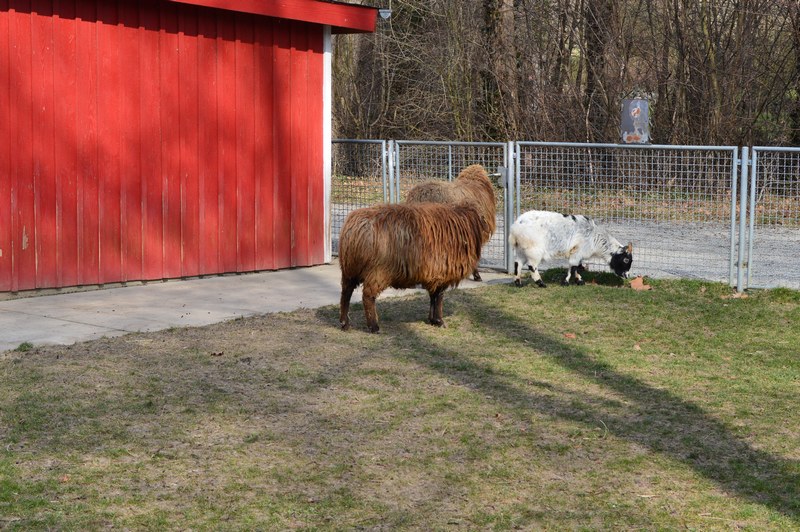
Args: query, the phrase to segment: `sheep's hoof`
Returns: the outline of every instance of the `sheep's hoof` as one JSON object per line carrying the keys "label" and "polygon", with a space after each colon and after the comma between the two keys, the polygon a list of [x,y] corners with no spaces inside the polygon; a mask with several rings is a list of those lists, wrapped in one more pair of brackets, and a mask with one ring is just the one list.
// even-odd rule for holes
{"label": "sheep's hoof", "polygon": [[350,330],[351,326],[349,322],[343,322],[339,325],[341,325],[341,330],[346,331]]}
{"label": "sheep's hoof", "polygon": [[473,280],[477,282],[481,282],[482,280],[482,278],[478,272],[474,272],[473,276]]}
{"label": "sheep's hoof", "polygon": [[368,329],[370,333],[374,334],[378,334],[380,330],[379,326],[375,325],[376,326],[369,326]]}
{"label": "sheep's hoof", "polygon": [[565,279],[566,280],[562,280],[561,283],[562,286],[569,286],[569,281]]}
{"label": "sheep's hoof", "polygon": [[540,279],[536,281],[537,286],[538,286],[541,288],[545,288],[548,286]]}
{"label": "sheep's hoof", "polygon": [[446,328],[446,325],[444,321],[442,320],[430,320],[429,323],[434,326],[442,328]]}
{"label": "sheep's hoof", "polygon": [[581,286],[585,285],[585,281],[582,279],[580,279],[576,281],[576,282],[577,285]]}
{"label": "sheep's hoof", "polygon": [[522,287],[523,285],[522,280],[518,278],[514,279],[514,285],[518,287]]}

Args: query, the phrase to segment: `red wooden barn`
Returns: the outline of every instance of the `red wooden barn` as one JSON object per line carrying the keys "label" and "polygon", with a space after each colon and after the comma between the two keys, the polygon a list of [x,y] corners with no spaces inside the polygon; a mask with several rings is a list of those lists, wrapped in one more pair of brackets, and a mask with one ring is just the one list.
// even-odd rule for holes
{"label": "red wooden barn", "polygon": [[0,292],[274,269],[319,264],[330,260],[328,197],[330,186],[330,33],[374,31],[377,9],[320,0],[141,0],[0,0]]}

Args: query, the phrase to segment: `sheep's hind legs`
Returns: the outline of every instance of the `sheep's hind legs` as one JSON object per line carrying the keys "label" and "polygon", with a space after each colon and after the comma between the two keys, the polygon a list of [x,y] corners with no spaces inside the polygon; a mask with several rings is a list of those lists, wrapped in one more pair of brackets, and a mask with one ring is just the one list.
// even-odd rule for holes
{"label": "sheep's hind legs", "polygon": [[371,296],[364,293],[362,300],[364,307],[367,324],[370,333],[378,333],[380,329],[378,323],[378,319],[376,307],[376,296]]}
{"label": "sheep's hind legs", "polygon": [[444,289],[439,289],[432,292],[429,291],[430,301],[430,307],[428,321],[430,324],[438,327],[446,327],[443,318],[443,301]]}
{"label": "sheep's hind legs", "polygon": [[349,330],[351,326],[350,323],[349,310],[352,293],[359,283],[357,279],[342,279],[342,289],[340,303],[340,325],[342,330]]}

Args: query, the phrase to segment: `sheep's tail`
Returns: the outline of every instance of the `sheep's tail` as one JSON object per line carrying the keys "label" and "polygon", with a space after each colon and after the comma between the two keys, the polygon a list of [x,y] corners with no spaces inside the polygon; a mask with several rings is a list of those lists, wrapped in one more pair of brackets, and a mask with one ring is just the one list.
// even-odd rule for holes
{"label": "sheep's tail", "polygon": [[514,263],[514,275],[519,276],[518,267],[520,270],[522,266],[520,262],[518,250],[518,242],[516,237],[513,231],[509,231],[508,241],[511,247],[511,250]]}
{"label": "sheep's tail", "polygon": [[510,231],[509,237],[508,238],[509,244],[510,244],[512,248],[516,250],[517,246],[517,241],[516,237],[514,233]]}

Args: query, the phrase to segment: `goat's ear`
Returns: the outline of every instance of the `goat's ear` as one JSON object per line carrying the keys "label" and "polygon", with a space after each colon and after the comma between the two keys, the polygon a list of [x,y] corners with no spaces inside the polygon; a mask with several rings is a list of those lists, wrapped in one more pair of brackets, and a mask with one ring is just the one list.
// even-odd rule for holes
{"label": "goat's ear", "polygon": [[632,242],[629,242],[625,249],[625,252],[629,254],[632,254],[633,249],[632,244]]}

